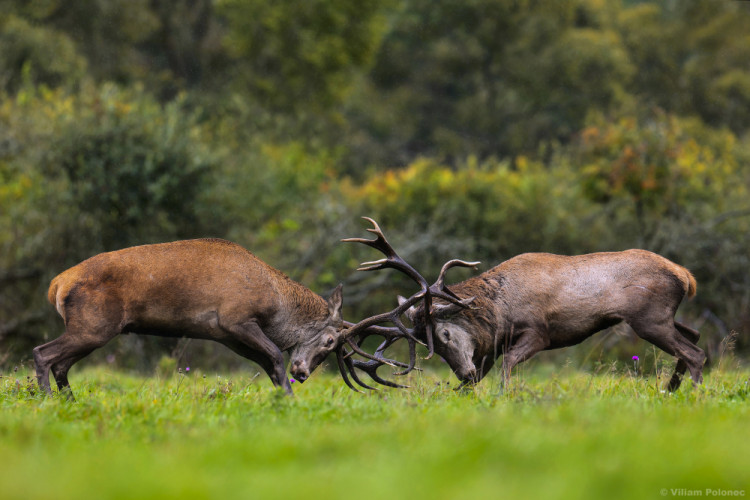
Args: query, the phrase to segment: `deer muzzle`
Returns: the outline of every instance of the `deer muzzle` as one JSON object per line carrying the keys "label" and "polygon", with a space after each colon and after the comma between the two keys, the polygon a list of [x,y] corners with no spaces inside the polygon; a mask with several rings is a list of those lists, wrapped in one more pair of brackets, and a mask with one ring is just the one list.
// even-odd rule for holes
{"label": "deer muzzle", "polygon": [[297,360],[292,363],[290,371],[294,379],[302,383],[308,379],[310,375],[310,371],[305,361]]}

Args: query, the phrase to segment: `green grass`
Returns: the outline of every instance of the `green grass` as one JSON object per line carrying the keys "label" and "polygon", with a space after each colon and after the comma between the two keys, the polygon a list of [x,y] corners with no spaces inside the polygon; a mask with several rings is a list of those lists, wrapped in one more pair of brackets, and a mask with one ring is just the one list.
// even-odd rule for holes
{"label": "green grass", "polygon": [[663,498],[661,490],[739,490],[750,496],[750,373],[740,370],[708,373],[703,387],[693,388],[688,380],[674,396],[660,392],[661,381],[619,373],[598,375],[563,371],[564,375],[521,373],[509,391],[500,392],[496,377],[485,381],[472,391],[457,394],[445,382],[449,376],[419,375],[411,378],[413,389],[357,394],[347,389],[339,378],[318,374],[303,386],[295,384],[296,397],[290,399],[272,390],[268,380],[237,373],[230,378],[194,373],[165,378],[133,376],[100,368],[78,371],[70,377],[78,402],[38,396],[24,373],[5,373],[0,380],[0,499],[129,498],[243,498],[431,498]]}

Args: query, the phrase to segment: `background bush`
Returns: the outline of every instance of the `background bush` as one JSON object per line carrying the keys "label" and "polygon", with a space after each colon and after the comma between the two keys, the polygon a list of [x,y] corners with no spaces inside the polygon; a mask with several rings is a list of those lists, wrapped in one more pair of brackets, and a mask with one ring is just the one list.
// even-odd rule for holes
{"label": "background bush", "polygon": [[[591,0],[520,2],[506,0],[367,2],[353,9],[343,3],[293,1],[280,4],[258,0],[85,1],[73,9],[61,0],[30,2],[8,0],[0,24],[0,365],[26,361],[31,347],[59,334],[62,326],[44,297],[51,277],[92,254],[136,244],[200,236],[226,237],[241,243],[265,260],[323,295],[344,281],[347,318],[354,320],[392,306],[397,293],[409,293],[413,286],[394,273],[356,274],[357,262],[374,258],[372,250],[339,243],[340,238],[365,234],[361,215],[376,217],[399,252],[431,278],[446,259],[481,260],[483,270],[526,251],[577,253],[638,247],[654,250],[693,270],[700,284],[697,299],[681,308],[681,319],[704,332],[702,342],[713,357],[727,333],[736,331],[738,353],[747,356],[750,320],[750,275],[748,271],[750,79],[749,6],[742,2],[602,2]],[[120,365],[149,368],[164,354],[200,356],[208,364],[241,362],[201,344],[133,338],[108,348]],[[591,358],[591,344],[560,355]],[[455,269],[452,280],[466,279],[472,271]]]}

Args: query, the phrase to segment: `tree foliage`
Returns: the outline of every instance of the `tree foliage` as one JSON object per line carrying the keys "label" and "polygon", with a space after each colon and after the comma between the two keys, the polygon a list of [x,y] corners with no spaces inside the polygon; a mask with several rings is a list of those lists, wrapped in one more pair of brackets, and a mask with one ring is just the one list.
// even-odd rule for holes
{"label": "tree foliage", "polygon": [[203,223],[202,192],[210,186],[211,157],[201,144],[198,126],[190,126],[191,116],[180,109],[179,101],[164,107],[139,91],[122,92],[112,85],[71,94],[58,90],[26,88],[4,101],[0,111],[0,129],[5,137],[0,154],[0,245],[0,281],[3,285],[0,313],[4,315],[6,329],[25,331],[17,315],[37,320],[44,301],[44,289],[55,274],[93,254],[142,243],[181,238],[204,234],[208,226]]}
{"label": "tree foliage", "polygon": [[0,20],[0,76],[0,89],[12,92],[18,91],[25,82],[55,86],[74,83],[80,80],[87,66],[85,58],[78,53],[72,40],[66,35],[55,30],[34,26],[24,18],[11,14]]}
{"label": "tree foliage", "polygon": [[320,112],[338,100],[351,77],[352,70],[367,63],[372,55],[378,31],[374,23],[378,2],[367,0],[357,2],[321,0],[302,0],[283,2],[269,2],[262,0],[225,0],[219,3],[219,12],[228,22],[228,32],[225,40],[228,53],[236,63],[232,76],[253,95],[272,108],[284,111],[305,109]]}
{"label": "tree foliage", "polygon": [[[230,237],[322,294],[344,281],[348,319],[392,306],[395,293],[413,286],[393,274],[363,275],[353,272],[358,261],[372,259],[367,249],[339,244],[341,238],[362,233],[359,215],[376,217],[402,254],[432,276],[447,258],[481,259],[484,269],[526,250],[572,253],[640,247],[654,250],[692,269],[699,281],[699,296],[686,310],[687,320],[702,331],[710,353],[729,330],[739,331],[738,347],[747,350],[750,330],[750,240],[750,71],[749,6],[744,2],[640,2],[496,0],[415,0],[380,2],[225,0],[88,0],[80,2],[4,0],[0,20],[0,364],[11,347],[16,358],[60,328],[44,299],[50,277],[96,252],[147,242],[199,236]],[[454,270],[454,280],[468,275],[469,270]]]}

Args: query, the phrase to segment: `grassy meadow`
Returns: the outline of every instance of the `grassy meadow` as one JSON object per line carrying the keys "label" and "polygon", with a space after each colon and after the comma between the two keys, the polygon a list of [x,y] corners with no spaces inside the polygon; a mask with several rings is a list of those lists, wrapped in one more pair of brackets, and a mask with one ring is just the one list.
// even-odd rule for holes
{"label": "grassy meadow", "polygon": [[72,371],[71,381],[78,402],[40,396],[26,370],[3,372],[0,381],[0,495],[1,499],[166,498],[198,499],[313,498],[577,498],[658,498],[686,495],[677,490],[734,490],[750,491],[750,372],[741,368],[707,371],[705,385],[695,388],[688,380],[673,396],[662,392],[667,373],[658,378],[636,376],[626,368],[598,374],[566,369],[520,371],[509,390],[502,391],[496,374],[469,392],[453,391],[454,379],[447,373],[421,373],[410,376],[411,389],[355,394],[336,375],[317,372],[305,385],[294,384],[296,396],[289,399],[273,389],[265,376],[253,378],[254,371],[223,375],[192,370],[187,374],[146,377],[95,367]]}

